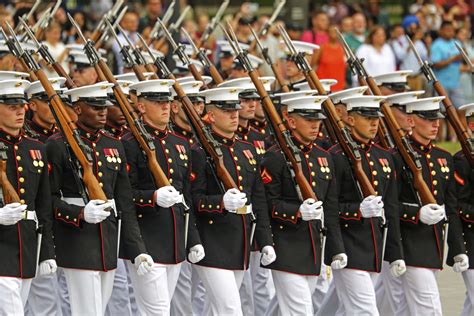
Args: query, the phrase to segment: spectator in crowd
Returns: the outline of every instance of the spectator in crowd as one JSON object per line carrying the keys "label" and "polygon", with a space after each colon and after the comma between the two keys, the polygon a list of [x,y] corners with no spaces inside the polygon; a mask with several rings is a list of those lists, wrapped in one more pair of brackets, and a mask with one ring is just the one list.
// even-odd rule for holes
{"label": "spectator in crowd", "polygon": [[367,71],[372,76],[380,74],[392,72],[396,70],[396,65],[395,56],[390,46],[386,42],[386,34],[384,28],[380,26],[374,26],[370,32],[366,40],[366,43],[360,46],[356,52],[357,57],[364,59],[364,64]]}
{"label": "spectator in crowd", "polygon": [[311,20],[312,28],[302,33],[301,39],[302,41],[319,45],[326,44],[329,40],[328,32],[329,24],[329,18],[327,14],[321,11],[317,11],[312,14]]}
{"label": "spectator in crowd", "polygon": [[[68,65],[66,59],[68,53],[64,44],[61,40],[61,34],[62,30],[60,24],[54,21],[52,21],[46,29],[44,35],[45,33],[45,40],[43,43],[47,46],[49,51],[54,59],[61,64],[64,69],[67,69]],[[48,77],[56,77],[58,76],[54,69],[48,67],[44,68],[45,72]]]}
{"label": "spectator in crowd", "polygon": [[364,11],[366,16],[370,23],[369,22],[369,27],[371,28],[376,25],[379,25],[384,27],[385,28],[389,27],[389,18],[387,13],[381,8],[380,4],[380,0],[368,0],[365,4],[365,9]]}
{"label": "spectator in crowd", "polygon": [[405,36],[405,31],[401,24],[396,24],[391,27],[390,38],[389,43],[393,50],[396,58],[397,69],[403,61],[404,58],[410,47],[408,41]]}
{"label": "spectator in crowd", "polygon": [[336,79],[337,83],[331,87],[331,91],[336,91],[343,90],[345,87],[346,66],[344,49],[340,43],[338,38],[335,25],[329,28],[329,42],[320,46],[320,49],[315,52],[313,59],[317,68],[317,75],[321,78]]}
{"label": "spectator in crowd", "polygon": [[340,32],[346,36],[352,33],[354,28],[352,16],[347,16],[343,18],[340,24]]}
{"label": "spectator in crowd", "polygon": [[[139,16],[137,12],[129,10],[125,14],[120,24],[126,34],[119,33],[118,37],[122,44],[126,44],[127,42],[124,36],[126,36],[130,39],[131,43],[135,45],[139,42],[138,34]],[[113,41],[112,50],[114,53],[115,58],[117,67],[117,73],[121,75],[124,71],[124,67],[125,65],[122,56],[120,52],[120,48],[117,42]]]}
{"label": "spectator in crowd", "polygon": [[[411,70],[412,72],[407,79],[408,85],[411,90],[423,90],[428,91],[427,82],[425,77],[420,71],[420,66],[418,61],[413,50],[412,51],[409,45],[404,51],[400,50],[398,51],[394,50],[398,57],[400,61],[399,68],[401,70]],[[422,60],[429,60],[429,51],[427,46],[424,41],[424,34],[420,27],[415,24],[413,24],[407,28],[407,35],[409,36]]]}
{"label": "spectator in crowd", "polygon": [[[292,40],[299,40],[303,31],[303,28],[299,23],[291,21],[286,24],[286,28],[285,28],[289,36]],[[284,26],[285,26],[285,24],[281,24]],[[276,31],[279,31],[276,29],[275,27]]]}
{"label": "spectator in crowd", "polygon": [[355,13],[352,17],[353,26],[353,30],[344,37],[349,46],[354,52],[356,50],[365,42],[367,34],[367,28],[366,17],[361,13]]}
{"label": "spectator in crowd", "polygon": [[[280,43],[278,39],[273,35],[275,26],[273,24],[268,31],[266,35],[260,37],[260,40],[264,46],[268,48],[268,53],[272,60],[276,61],[280,59],[282,53],[280,49]],[[261,15],[258,19],[255,28],[256,32],[262,28],[269,19],[270,17],[266,15]],[[260,74],[269,76],[274,75],[269,65],[265,63],[259,68]]]}
{"label": "spectator in crowd", "polygon": [[[464,103],[473,102],[474,100],[474,83],[472,79],[472,69],[466,64],[468,63],[463,62],[460,67],[461,72],[460,79],[460,84],[463,96]],[[471,35],[469,28],[463,27],[457,31],[456,37],[466,52],[472,63],[474,63],[474,48],[470,39]]]}
{"label": "spectator in crowd", "polygon": [[[458,51],[455,45],[455,30],[451,21],[443,21],[439,32],[439,36],[433,43],[431,47],[431,58],[433,65],[435,75],[446,91],[453,104],[456,108],[463,104],[463,98],[460,83],[460,66],[463,59],[462,55]],[[455,140],[454,132],[449,125],[447,136],[449,140]],[[444,131],[444,127],[440,126],[440,130]]]}
{"label": "spectator in crowd", "polygon": [[153,28],[153,27],[156,22],[157,18],[161,16],[162,12],[162,4],[161,0],[146,0],[145,9],[145,14],[140,20],[138,30],[141,34],[145,28]]}

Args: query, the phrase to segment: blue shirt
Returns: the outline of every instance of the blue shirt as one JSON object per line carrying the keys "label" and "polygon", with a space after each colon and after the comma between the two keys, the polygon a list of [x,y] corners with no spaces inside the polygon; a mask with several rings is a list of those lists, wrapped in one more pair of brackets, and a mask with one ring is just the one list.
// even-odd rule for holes
{"label": "blue shirt", "polygon": [[[460,87],[460,61],[454,62],[445,67],[441,68],[434,68],[434,72],[437,78],[442,85],[446,89],[455,89]],[[453,39],[448,41],[442,38],[437,38],[433,43],[431,47],[431,57],[432,63],[435,63],[446,60],[451,57],[458,55],[459,53],[455,45],[455,40]]]}

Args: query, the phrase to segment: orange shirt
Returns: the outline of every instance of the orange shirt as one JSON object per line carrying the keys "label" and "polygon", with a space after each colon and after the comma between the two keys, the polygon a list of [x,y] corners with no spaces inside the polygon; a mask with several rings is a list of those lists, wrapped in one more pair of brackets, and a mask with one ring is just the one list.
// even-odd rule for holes
{"label": "orange shirt", "polygon": [[345,86],[346,67],[344,51],[342,45],[338,44],[335,45],[328,43],[321,45],[321,50],[318,69],[317,70],[317,74],[320,79],[335,79],[339,82],[330,88],[332,92],[342,90],[346,87]]}

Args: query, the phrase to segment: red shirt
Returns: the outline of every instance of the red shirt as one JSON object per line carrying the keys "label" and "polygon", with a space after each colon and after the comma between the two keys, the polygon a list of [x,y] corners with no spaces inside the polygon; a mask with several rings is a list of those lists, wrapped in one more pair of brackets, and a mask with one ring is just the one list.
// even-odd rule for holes
{"label": "red shirt", "polygon": [[335,45],[327,43],[322,45],[320,54],[319,65],[317,70],[317,74],[319,78],[324,79],[335,79],[339,82],[330,88],[332,92],[337,91],[345,89],[345,81],[346,67],[344,51],[342,45],[338,44]]}

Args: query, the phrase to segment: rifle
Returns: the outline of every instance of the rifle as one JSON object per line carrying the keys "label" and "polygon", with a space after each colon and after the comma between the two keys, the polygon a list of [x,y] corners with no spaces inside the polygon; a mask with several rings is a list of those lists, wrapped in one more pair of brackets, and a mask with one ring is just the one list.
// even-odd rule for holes
{"label": "rifle", "polygon": [[[115,20],[112,25],[115,30],[119,25],[124,16],[128,9],[128,6],[124,6]],[[95,46],[98,50],[102,45],[105,42],[109,39],[109,36],[108,32],[104,32],[98,40],[95,45]]]}
{"label": "rifle", "polygon": [[[36,0],[35,2],[28,13],[29,14],[25,14],[19,19],[25,19],[27,22],[31,18],[38,8],[41,3],[42,0]],[[16,34],[22,30],[22,26],[21,25],[17,25],[15,29]]]}
{"label": "rifle", "polygon": [[456,42],[455,41],[455,45],[458,50],[462,55],[464,60],[469,67],[470,67],[472,73],[474,74],[474,66],[470,58],[464,48]]}
{"label": "rifle", "polygon": [[[50,7],[49,7],[42,13],[40,17],[35,24],[32,29],[36,33],[40,27],[44,24],[44,21],[48,18],[49,14],[50,13],[52,8]],[[26,37],[25,35],[20,42],[23,42]]]}
{"label": "rifle", "polygon": [[[384,115],[386,123],[395,143],[393,148],[397,149],[406,165],[407,165],[411,172],[407,174],[423,206],[430,203],[436,203],[436,200],[432,194],[428,186],[424,180],[422,170],[421,157],[413,148],[410,143],[409,137],[399,125],[393,114],[389,104],[385,100],[381,102],[381,110]],[[355,56],[340,32],[337,30],[339,38],[346,52],[348,63],[355,74],[366,84],[363,85],[368,85],[374,95],[382,96],[382,94],[373,77],[368,74],[361,60]]]}
{"label": "rifle", "polygon": [[209,59],[206,53],[206,49],[204,48],[198,48],[191,37],[189,33],[183,28],[181,28],[181,31],[188,40],[190,44],[193,49],[194,53],[198,58],[202,64],[209,72],[215,84],[217,85],[223,82],[224,81],[221,75],[215,66]]}
{"label": "rifle", "polygon": [[123,35],[129,46],[132,51],[136,61],[136,63],[143,67],[148,72],[154,73],[152,74],[154,75],[149,78],[153,79],[158,79],[158,78],[155,73],[155,68],[154,70],[153,65],[147,63],[141,51],[138,47],[138,46],[131,43],[130,39],[120,25],[117,26],[119,30]]}
{"label": "rifle", "polygon": [[[155,39],[162,36],[162,34],[157,32],[159,32],[160,31],[159,26],[160,28],[160,24],[156,21],[149,35],[149,40],[147,41],[147,45],[151,45]],[[173,0],[168,7],[166,11],[163,16],[162,21],[167,26],[174,12],[174,7],[176,2],[177,1]]]}
{"label": "rifle", "polygon": [[202,77],[201,73],[200,73],[195,64],[192,63],[188,57],[185,52],[185,46],[182,44],[177,44],[174,40],[171,34],[166,27],[158,17],[158,21],[160,24],[166,38],[167,38],[173,49],[173,53],[177,55],[185,66],[187,66],[190,71],[195,79],[199,81],[203,82],[203,88],[208,90],[207,84]]}
{"label": "rifle", "polygon": [[446,91],[436,77],[430,65],[427,61],[423,61],[417,51],[411,39],[407,36],[407,39],[420,65],[421,70],[429,82],[432,83],[438,95],[446,97],[442,101],[446,111],[446,115],[449,122],[452,125],[461,144],[463,152],[470,164],[471,168],[474,168],[474,140],[470,137],[466,127],[462,124],[454,107]]}
{"label": "rifle", "polygon": [[[268,52],[268,47],[264,46],[262,42],[260,41],[259,37],[251,26],[250,23],[248,26],[250,29],[254,37],[254,40],[257,44],[261,52],[261,54],[266,63],[270,66],[273,73],[281,88],[281,91],[285,93],[290,92],[290,90],[288,84],[284,79],[280,71],[278,70],[277,66],[272,59]],[[281,1],[284,3],[285,1],[286,0]]]}
{"label": "rifle", "polygon": [[[362,195],[364,197],[371,195],[375,195],[375,191],[372,185],[364,171],[362,165],[361,155],[359,146],[352,138],[350,132],[337,113],[335,107],[330,98],[329,98],[322,104],[329,122],[334,131],[343,152],[348,158],[354,173],[357,184]],[[304,52],[298,52],[294,46],[284,28],[280,26],[279,29],[283,37],[285,44],[289,50],[293,60],[300,70],[304,73],[311,88],[316,90],[322,95],[326,93],[316,74],[307,61]]]}
{"label": "rifle", "polygon": [[[339,40],[342,44],[346,55],[348,59],[347,63],[351,69],[352,73],[357,76],[360,86],[369,86],[371,92],[375,95],[381,95],[380,91],[373,78],[368,75],[363,64],[363,60],[356,57],[348,45],[343,36],[336,28],[336,30]],[[393,149],[395,145],[393,140],[387,130],[386,123],[381,117],[379,120],[378,133],[380,144],[386,149]],[[369,83],[367,78],[371,78]],[[366,94],[370,93],[367,89]]]}
{"label": "rifle", "polygon": [[[181,27],[182,22],[183,23],[184,19],[190,10],[191,8],[188,4],[183,10],[176,22],[170,24],[169,29],[166,31],[172,34],[175,34]],[[161,50],[166,43],[166,36],[162,36],[158,41],[155,47],[157,50]],[[163,24],[164,25],[165,25],[158,17],[157,22],[161,27],[164,32]]]}
{"label": "rifle", "polygon": [[65,84],[68,89],[75,88],[76,86],[72,79],[64,69],[61,64],[56,61],[52,56],[49,51],[48,47],[44,44],[40,44],[31,29],[23,19],[19,19],[21,24],[25,30],[27,35],[28,35],[37,48],[39,53],[46,63],[52,67],[60,77],[64,77],[66,80]]}
{"label": "rifle", "polygon": [[278,144],[291,166],[291,170],[297,185],[297,191],[301,192],[301,199],[305,200],[309,198],[317,199],[312,187],[308,182],[302,170],[300,151],[291,139],[291,135],[282,121],[274,105],[259,78],[257,70],[254,69],[248,57],[248,52],[242,49],[238,40],[230,25],[228,26],[230,34],[227,31],[222,25],[220,25],[228,41],[256,88],[262,100],[262,104],[273,127]]}
{"label": "rifle", "polygon": [[[22,48],[13,30],[7,22],[6,26],[12,36],[9,38],[2,27],[0,29],[7,42],[7,44],[13,55],[19,59],[21,58],[25,63],[29,72],[36,75],[44,88],[50,100],[51,110],[55,117],[57,124],[70,147],[82,171],[82,180],[87,192],[89,199],[97,199],[107,201],[107,197],[94,174],[91,164],[93,160],[92,155],[92,151],[82,140],[75,124],[70,118],[64,107],[63,102],[52,86],[46,75],[30,53]],[[83,191],[80,195],[85,194]]]}
{"label": "rifle", "polygon": [[4,206],[8,204],[16,202],[18,203],[20,202],[20,198],[16,190],[8,179],[6,171],[7,165],[7,158],[8,160],[7,153],[8,147],[2,142],[0,142],[0,205]]}
{"label": "rifle", "polygon": [[272,25],[280,13],[286,3],[286,0],[278,0],[276,2],[278,1],[278,4],[273,12],[272,16],[266,21],[259,31],[258,36],[254,34],[254,39],[251,44],[249,48],[250,53],[251,52],[255,51],[255,49],[258,43],[257,42],[257,38],[264,36],[267,34],[269,29]]}
{"label": "rifle", "polygon": [[[120,40],[117,35],[113,27],[108,20],[105,20],[105,23],[110,32],[113,36],[115,40],[119,46],[122,57],[125,63],[124,68],[132,68],[139,81],[145,81],[146,79],[144,73],[146,70],[142,64],[138,64],[134,57],[129,53],[132,48],[130,44],[131,44],[129,40],[127,35],[120,29],[124,38],[126,38],[128,45],[124,45]],[[140,53],[139,57],[143,57]]]}
{"label": "rifle", "polygon": [[124,2],[124,0],[117,0],[117,1],[112,7],[101,19],[99,23],[94,31],[91,36],[91,41],[95,42],[101,37],[102,33],[105,28],[105,20],[112,21],[113,19],[117,14],[120,9],[120,8]]}
{"label": "rifle", "polygon": [[221,146],[215,139],[212,134],[210,127],[202,122],[201,118],[194,108],[192,103],[184,92],[180,85],[165,63],[163,57],[155,57],[141,36],[138,36],[143,46],[154,61],[154,65],[159,72],[159,77],[169,79],[175,80],[173,87],[181,103],[182,103],[190,124],[195,131],[198,138],[204,150],[213,162],[214,171],[226,191],[231,188],[238,188],[235,182],[225,166]]}
{"label": "rifle", "polygon": [[221,19],[230,2],[230,0],[225,0],[221,5],[218,10],[216,14],[212,19],[211,21],[206,27],[200,38],[196,44],[197,47],[200,48],[206,43],[210,36],[213,32]]}
{"label": "rifle", "polygon": [[169,186],[170,184],[168,179],[158,163],[155,150],[153,139],[145,129],[138,116],[134,111],[127,98],[108,67],[100,57],[94,46],[94,42],[90,39],[86,40],[82,32],[74,19],[68,14],[68,18],[76,29],[80,37],[84,44],[84,50],[94,68],[102,70],[97,74],[101,77],[100,80],[107,81],[113,84],[113,93],[127,121],[129,128],[139,144],[147,159],[147,164],[157,187]]}
{"label": "rifle", "polygon": [[[312,199],[317,200],[316,194],[304,175],[302,169],[300,151],[291,139],[291,135],[282,121],[274,105],[258,76],[258,71],[254,69],[248,57],[248,52],[241,47],[237,37],[234,32],[230,24],[228,24],[230,35],[222,25],[220,25],[231,46],[256,88],[258,93],[262,99],[262,104],[273,128],[278,144],[286,159],[289,163],[288,167],[296,185],[296,190],[301,200]],[[324,214],[322,214],[321,221],[321,227],[319,231],[321,243],[321,263],[324,259],[327,230],[324,223]]]}
{"label": "rifle", "polygon": [[41,38],[45,29],[49,26],[50,23],[57,11],[59,9],[62,2],[62,0],[58,0],[52,9],[45,18],[43,22],[40,26],[39,29],[36,34],[38,38]]}

